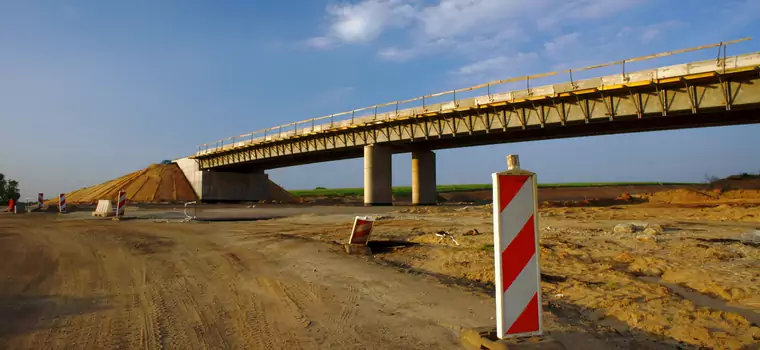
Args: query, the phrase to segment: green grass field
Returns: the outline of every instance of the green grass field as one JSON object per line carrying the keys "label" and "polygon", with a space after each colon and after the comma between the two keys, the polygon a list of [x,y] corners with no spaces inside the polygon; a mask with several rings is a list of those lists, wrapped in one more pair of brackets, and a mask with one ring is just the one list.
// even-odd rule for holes
{"label": "green grass field", "polygon": [[[592,183],[579,182],[575,183],[555,183],[539,184],[539,188],[577,187],[623,186],[662,185],[696,185],[693,183],[652,182],[620,182]],[[363,188],[335,188],[331,189],[295,190],[288,191],[296,196],[348,196],[363,195]],[[445,192],[488,190],[493,189],[491,184],[467,184],[463,185],[441,185],[437,186],[438,193]],[[393,195],[410,195],[412,190],[410,186],[393,187]]]}

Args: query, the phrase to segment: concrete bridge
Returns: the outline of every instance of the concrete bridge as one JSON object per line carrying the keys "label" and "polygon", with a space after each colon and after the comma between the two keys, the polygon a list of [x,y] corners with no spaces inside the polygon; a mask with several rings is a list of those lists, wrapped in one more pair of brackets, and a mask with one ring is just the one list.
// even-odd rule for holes
{"label": "concrete bridge", "polygon": [[[760,122],[760,52],[726,57],[726,46],[740,40],[625,60],[584,68],[497,81],[485,84],[378,105],[279,126],[202,145],[195,155],[177,161],[203,200],[266,200],[267,169],[343,159],[364,157],[364,200],[366,205],[390,205],[392,200],[391,155],[398,153],[412,152],[413,204],[434,204],[436,200],[436,162],[434,150],[490,144],[656,130],[753,123]],[[625,72],[626,63],[691,51],[718,47],[718,59],[675,65],[634,72]],[[573,73],[615,64],[621,67],[621,74],[574,81]],[[534,79],[568,73],[569,79],[563,83],[532,87]],[[525,89],[506,92],[492,92],[501,84],[524,81]],[[461,98],[462,94],[483,90],[480,96]]]}

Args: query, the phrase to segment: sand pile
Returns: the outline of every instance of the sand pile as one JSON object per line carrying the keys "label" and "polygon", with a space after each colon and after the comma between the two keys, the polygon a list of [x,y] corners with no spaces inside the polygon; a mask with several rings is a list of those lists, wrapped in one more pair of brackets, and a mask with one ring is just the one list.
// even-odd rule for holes
{"label": "sand pile", "polygon": [[760,201],[760,190],[747,189],[733,190],[722,192],[718,189],[707,189],[703,190],[685,189],[679,189],[675,190],[651,193],[642,197],[652,203],[681,204],[686,204],[719,202],[742,201],[752,201],[750,202]]}
{"label": "sand pile", "polygon": [[[180,169],[176,164],[154,164],[144,169],[101,184],[77,190],[66,195],[67,203],[95,204],[99,200],[104,199],[115,200],[119,190],[124,189],[127,194],[128,201],[132,203],[186,202],[196,200],[197,198],[190,184]],[[59,198],[54,198],[45,204],[57,204]]]}
{"label": "sand pile", "polygon": [[716,180],[711,182],[710,186],[714,188],[718,188],[723,190],[746,189],[760,189],[760,174],[749,174],[745,173],[741,174],[729,176],[723,179]]}

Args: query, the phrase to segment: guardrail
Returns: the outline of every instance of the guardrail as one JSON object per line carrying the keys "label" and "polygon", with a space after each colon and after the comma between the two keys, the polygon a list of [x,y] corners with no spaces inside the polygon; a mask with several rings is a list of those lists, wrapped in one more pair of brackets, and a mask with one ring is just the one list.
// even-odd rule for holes
{"label": "guardrail", "polygon": [[[443,96],[452,95],[452,102],[457,105],[457,94],[486,88],[489,99],[492,95],[491,87],[504,84],[525,81],[529,96],[531,88],[531,80],[563,74],[568,74],[570,83],[574,85],[573,73],[618,65],[621,67],[621,73],[624,81],[627,81],[625,64],[712,48],[718,48],[717,65],[722,65],[725,72],[727,45],[751,40],[751,37],[739,39],[706,45],[626,59],[585,67],[498,80],[469,87],[435,93],[404,100],[400,100],[304,120],[272,127],[240,135],[218,140],[216,142],[199,145],[196,155],[202,155],[222,151],[226,149],[285,138],[320,131],[332,129],[336,127],[354,126],[359,119],[362,124],[367,122],[367,117],[373,116],[372,120],[377,120],[378,109],[388,107],[394,107],[397,116],[401,106],[414,102],[420,101],[422,105],[410,107],[421,107],[424,111],[430,99]],[[368,114],[360,115],[363,112],[371,112]],[[299,125],[304,127],[299,129]]]}

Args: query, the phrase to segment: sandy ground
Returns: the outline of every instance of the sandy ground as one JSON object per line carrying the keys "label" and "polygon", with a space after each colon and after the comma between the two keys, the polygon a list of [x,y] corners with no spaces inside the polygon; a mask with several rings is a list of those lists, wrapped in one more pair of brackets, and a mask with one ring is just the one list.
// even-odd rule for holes
{"label": "sandy ground", "polygon": [[360,258],[336,253],[331,246],[279,235],[276,230],[255,234],[249,233],[251,224],[163,224],[141,221],[57,221],[41,216],[22,218],[0,215],[0,252],[5,258],[0,267],[0,346],[4,348],[252,348],[267,349],[330,348],[441,349],[458,347],[457,327],[488,323],[493,306],[489,300],[458,288],[447,288],[431,279],[399,273],[394,269],[368,263]]}
{"label": "sandy ground", "polygon": [[[491,214],[489,207],[383,208],[286,208],[259,206],[255,208],[201,209],[200,218],[286,217],[260,221],[180,223],[181,210],[136,210],[144,220],[121,221],[95,220],[79,212],[62,217],[52,214],[0,215],[0,254],[6,258],[0,266],[0,348],[349,348],[430,349],[460,348],[457,338],[460,327],[492,326],[494,313]],[[540,217],[544,327],[548,334],[569,349],[660,349],[681,348],[756,349],[760,338],[760,236],[760,207],[728,205],[698,208],[646,204],[601,208],[543,208]],[[347,256],[338,244],[347,240],[353,215],[378,214],[372,256]],[[615,232],[614,226],[618,224],[638,224],[637,232]],[[439,230],[453,234],[460,245],[434,236]],[[643,226],[661,224],[662,232],[643,234]]]}

